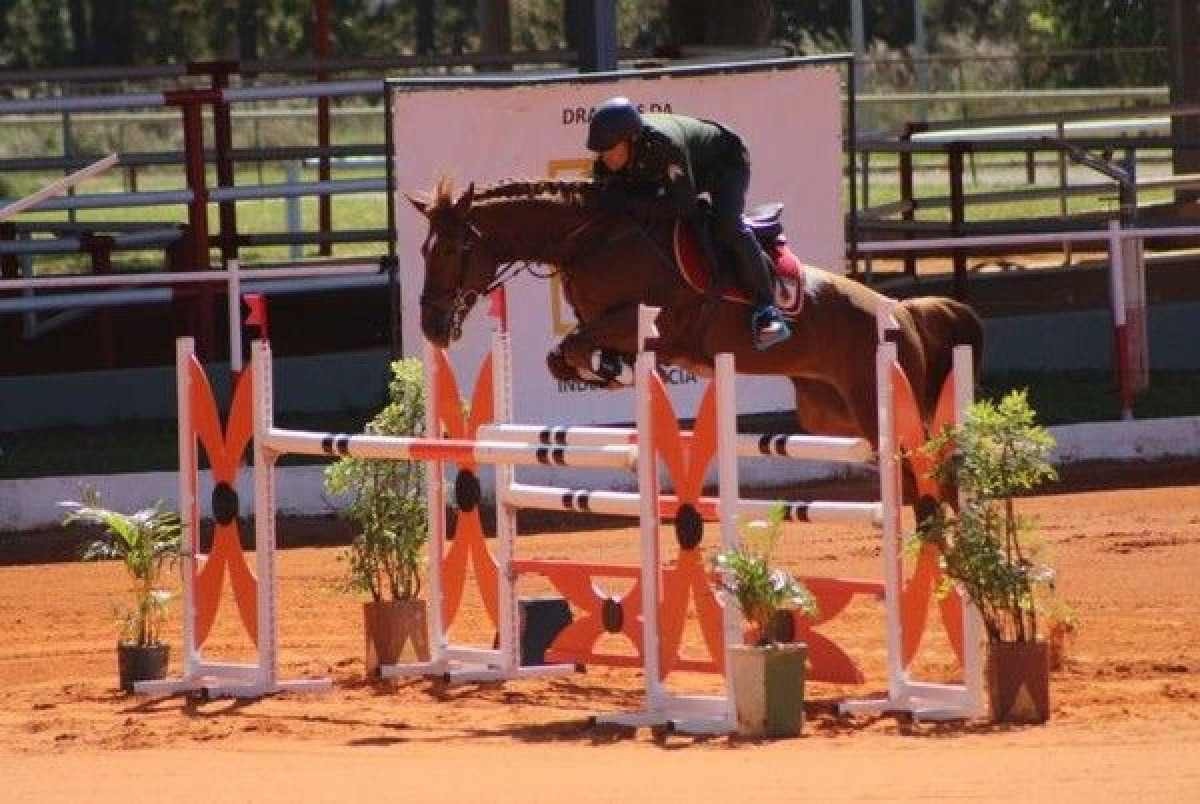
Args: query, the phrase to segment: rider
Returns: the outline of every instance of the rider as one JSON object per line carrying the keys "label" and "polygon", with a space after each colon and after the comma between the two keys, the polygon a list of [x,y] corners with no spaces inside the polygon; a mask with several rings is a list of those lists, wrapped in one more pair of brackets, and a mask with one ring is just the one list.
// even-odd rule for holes
{"label": "rider", "polygon": [[714,236],[734,253],[738,281],[752,298],[751,328],[756,348],[763,350],[790,337],[791,329],[775,304],[768,258],[742,218],[750,175],[748,152],[739,136],[719,123],[675,114],[641,114],[626,97],[614,97],[597,106],[590,120],[587,147],[598,155],[593,167],[593,178],[602,184],[601,203],[607,208],[618,211],[635,206],[648,193],[669,199],[674,214],[700,225],[704,213],[697,194],[707,192],[711,198]]}

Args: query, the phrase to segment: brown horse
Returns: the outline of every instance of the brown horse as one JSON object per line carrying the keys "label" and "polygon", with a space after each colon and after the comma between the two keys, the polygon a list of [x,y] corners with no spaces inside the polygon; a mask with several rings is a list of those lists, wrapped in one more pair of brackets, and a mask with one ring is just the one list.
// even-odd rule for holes
{"label": "brown horse", "polygon": [[[426,275],[421,296],[421,327],[428,340],[443,347],[459,336],[462,320],[478,299],[525,263],[555,265],[580,325],[547,357],[550,370],[558,378],[607,386],[595,372],[593,358],[599,350],[614,351],[631,363],[635,353],[638,304],[660,307],[658,359],[706,374],[718,352],[733,352],[739,373],[786,376],[794,384],[799,425],[813,434],[864,436],[876,444],[877,428],[874,354],[877,341],[876,311],[888,299],[857,282],[816,268],[806,268],[803,306],[792,319],[793,337],[761,353],[752,346],[746,306],[701,295],[682,279],[673,260],[673,223],[668,220],[646,222],[599,209],[591,182],[506,182],[477,192],[473,185],[455,200],[450,184],[443,179],[430,200],[409,199],[430,221],[423,249]],[[981,321],[969,307],[947,298],[919,298],[898,303],[893,311],[899,327],[899,356],[928,421],[956,344],[970,344],[978,356],[982,341]]]}

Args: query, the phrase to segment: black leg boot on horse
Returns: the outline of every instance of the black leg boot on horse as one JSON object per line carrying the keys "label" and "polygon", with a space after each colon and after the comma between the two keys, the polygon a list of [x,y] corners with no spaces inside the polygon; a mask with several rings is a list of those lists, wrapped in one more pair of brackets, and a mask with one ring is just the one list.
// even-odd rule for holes
{"label": "black leg boot on horse", "polygon": [[713,234],[715,239],[726,246],[732,254],[738,283],[751,297],[753,306],[750,318],[751,331],[755,349],[766,350],[790,337],[791,330],[786,320],[774,303],[773,281],[770,261],[743,218],[750,173],[748,165],[743,158],[739,163],[727,167],[712,196],[713,208]]}

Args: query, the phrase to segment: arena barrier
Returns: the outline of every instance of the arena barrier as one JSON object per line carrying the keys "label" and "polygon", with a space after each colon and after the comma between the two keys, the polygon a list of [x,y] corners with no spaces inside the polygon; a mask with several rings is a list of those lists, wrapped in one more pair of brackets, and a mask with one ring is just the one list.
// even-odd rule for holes
{"label": "arena barrier", "polygon": [[[181,679],[137,685],[146,694],[202,690],[212,696],[256,697],[278,691],[327,689],[328,679],[280,681],[276,667],[274,465],[279,455],[292,453],[430,462],[431,541],[429,582],[432,662],[385,669],[389,675],[440,674],[459,680],[498,679],[566,672],[579,663],[643,667],[648,701],[642,713],[598,716],[600,720],[644,724],[668,723],[684,731],[726,731],[733,727],[730,697],[674,696],[663,683],[675,670],[725,673],[727,648],[741,640],[739,619],[717,601],[699,546],[705,519],[721,521],[723,547],[736,545],[736,518],[721,511],[758,515],[774,503],[737,499],[737,455],[772,453],[795,458],[863,460],[870,450],[854,440],[792,436],[746,437],[736,434],[732,359],[722,356],[691,433],[682,433],[650,351],[638,356],[637,431],[602,428],[539,428],[539,443],[527,443],[529,427],[512,426],[506,339],[502,333],[482,369],[466,415],[444,351],[428,349],[430,438],[407,438],[294,431],[273,427],[270,347],[256,342],[252,371],[237,378],[227,426],[222,430],[211,390],[187,338],[179,343],[181,496],[189,549],[184,559],[184,674]],[[810,643],[814,680],[862,681],[862,674],[845,653],[813,628],[835,617],[858,593],[883,597],[887,608],[888,697],[845,705],[847,712],[868,709],[904,710],[926,719],[978,713],[981,705],[977,648],[977,623],[948,600],[942,611],[953,645],[966,658],[966,685],[925,684],[911,680],[905,670],[919,643],[937,574],[936,556],[924,552],[912,577],[904,584],[900,553],[898,448],[910,450],[923,443],[920,421],[913,415],[893,416],[893,410],[917,409],[890,342],[883,342],[877,357],[882,401],[896,388],[900,401],[881,405],[881,500],[877,503],[786,503],[791,517],[803,521],[855,519],[884,527],[884,581],[806,578],[822,608],[816,622],[798,621],[797,637]],[[515,509],[533,507],[633,514],[641,521],[642,565],[623,567],[516,559]],[[558,636],[548,655],[559,664],[521,668],[514,588],[520,574],[542,574],[584,615]],[[523,486],[513,482],[512,465],[550,465],[638,469],[640,494]],[[200,650],[212,626],[226,572],[244,625],[259,651],[255,665],[206,661]],[[474,565],[481,599],[500,636],[495,649],[452,645],[446,635],[463,598],[468,562]],[[257,579],[249,570],[238,539],[236,476],[245,448],[254,442]],[[200,555],[198,537],[196,442],[204,446],[213,467],[214,541],[209,555]],[[497,464],[498,534],[496,558],[488,551],[479,517],[478,465]],[[689,599],[694,601],[711,659],[701,660],[679,654]],[[448,551],[441,472],[446,462],[457,463],[456,498],[461,510]],[[658,559],[659,520],[672,516],[681,550],[674,564],[663,568]],[[624,633],[637,655],[602,655],[592,648],[607,633]],[[595,577],[629,578],[636,584],[620,601],[598,592]],[[704,474],[716,455],[721,497],[701,497]],[[657,458],[666,466],[677,490],[674,497],[659,495]],[[958,350],[955,375],[970,394],[970,355]],[[954,395],[947,384],[938,407],[940,420],[952,421]],[[655,460],[637,461],[639,449],[656,455]]]}

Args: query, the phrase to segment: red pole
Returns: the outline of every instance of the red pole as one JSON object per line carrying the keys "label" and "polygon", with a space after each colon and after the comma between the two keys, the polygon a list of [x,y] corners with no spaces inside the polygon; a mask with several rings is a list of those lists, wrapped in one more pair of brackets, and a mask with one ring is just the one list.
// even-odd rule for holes
{"label": "red pole", "polygon": [[[331,50],[331,39],[329,13],[329,0],[314,0],[315,16],[314,49],[318,64],[329,58]],[[321,194],[318,198],[318,227],[322,240],[319,245],[319,256],[332,256],[332,243],[329,239],[332,229],[332,216],[331,197],[327,194]],[[318,102],[318,111],[317,124],[318,144],[321,149],[328,149],[330,145],[330,106],[328,97],[319,97]],[[330,160],[327,154],[321,153],[318,162],[318,180],[328,182],[331,178]],[[327,81],[328,73],[319,67],[316,74],[317,81]]]}
{"label": "red pole", "polygon": [[[92,264],[92,274],[97,275],[112,274],[112,253],[114,242],[113,236],[95,234],[91,232],[83,232],[80,237],[81,249],[89,254]],[[99,309],[97,313],[98,333],[102,364],[107,368],[115,368],[117,363],[113,312],[109,309]]]}
{"label": "red pole", "polygon": [[488,312],[489,316],[493,318],[500,332],[508,332],[508,312],[506,290],[506,286],[502,285],[493,290],[489,296],[489,307]]}
{"label": "red pole", "polygon": [[[7,279],[16,279],[20,277],[20,267],[18,255],[13,254],[0,255],[0,278]],[[0,241],[16,241],[16,225],[12,221],[0,222]]]}
{"label": "red pole", "polygon": [[[166,103],[180,107],[184,131],[185,173],[187,187],[192,193],[192,199],[188,206],[188,215],[192,246],[190,270],[207,270],[210,266],[207,214],[208,198],[206,182],[202,107],[205,102],[216,103],[220,95],[210,90],[178,90],[165,93]],[[214,296],[211,286],[205,284],[196,291],[197,325],[195,333],[197,352],[202,358],[210,357],[215,337]]]}
{"label": "red pole", "polygon": [[[233,142],[230,105],[224,99],[222,90],[228,87],[230,74],[238,72],[238,63],[233,61],[194,62],[188,65],[188,73],[209,75],[214,96],[213,101],[214,153],[218,187],[231,187],[235,186],[235,173],[232,152]],[[220,201],[219,206],[219,241],[223,260],[235,259],[238,255],[236,205],[234,201]]]}

